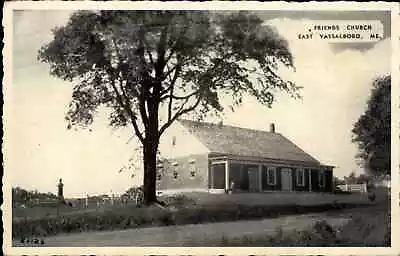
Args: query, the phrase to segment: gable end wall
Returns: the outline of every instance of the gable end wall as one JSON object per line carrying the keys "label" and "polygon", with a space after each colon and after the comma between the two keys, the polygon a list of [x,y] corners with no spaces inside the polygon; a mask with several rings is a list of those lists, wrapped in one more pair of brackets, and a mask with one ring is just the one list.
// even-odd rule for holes
{"label": "gable end wall", "polygon": [[[163,165],[158,167],[158,171],[161,175],[161,179],[156,181],[156,185],[157,191],[172,190],[192,191],[207,190],[208,188],[208,167],[209,169],[208,154],[201,154],[199,155],[192,155],[171,159],[165,162]],[[195,172],[195,176],[191,176],[191,171]],[[174,170],[177,174],[177,178],[174,177]]]}

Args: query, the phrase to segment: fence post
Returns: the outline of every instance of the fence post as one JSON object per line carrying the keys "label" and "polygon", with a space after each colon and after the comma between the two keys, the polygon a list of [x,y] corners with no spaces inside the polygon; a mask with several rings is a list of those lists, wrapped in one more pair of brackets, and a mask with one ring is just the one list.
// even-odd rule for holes
{"label": "fence post", "polygon": [[348,184],[346,182],[345,187],[345,191],[348,192]]}

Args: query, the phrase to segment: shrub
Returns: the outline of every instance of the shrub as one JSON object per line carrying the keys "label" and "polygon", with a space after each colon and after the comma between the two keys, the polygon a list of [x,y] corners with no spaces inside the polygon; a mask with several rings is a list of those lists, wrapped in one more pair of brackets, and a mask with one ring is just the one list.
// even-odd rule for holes
{"label": "shrub", "polygon": [[390,219],[390,212],[375,213],[367,214],[353,219],[343,227],[340,231],[340,238],[345,241],[353,241],[353,243],[364,246],[390,246],[390,234],[391,230]]}
{"label": "shrub", "polygon": [[324,221],[321,221],[316,223],[313,227],[303,231],[292,231],[284,232],[281,228],[277,228],[277,229],[274,235],[267,236],[263,237],[254,237],[244,236],[238,239],[233,239],[229,240],[228,238],[224,237],[221,238],[220,244],[227,246],[329,246],[337,244],[341,241],[335,236],[336,232],[329,224]]}
{"label": "shrub", "polygon": [[331,240],[335,238],[336,234],[336,230],[331,226],[324,220],[322,221],[320,221],[316,222],[313,228],[316,234],[320,235],[322,239],[327,240]]}
{"label": "shrub", "polygon": [[215,246],[289,246],[390,246],[390,214],[386,213],[378,214],[365,214],[353,219],[343,227],[339,229],[334,228],[325,221],[318,221],[311,227],[302,231],[288,231],[284,232],[281,228],[277,229],[274,235],[255,237],[244,236],[238,239],[230,239],[226,237],[222,237],[220,241],[216,242]]}

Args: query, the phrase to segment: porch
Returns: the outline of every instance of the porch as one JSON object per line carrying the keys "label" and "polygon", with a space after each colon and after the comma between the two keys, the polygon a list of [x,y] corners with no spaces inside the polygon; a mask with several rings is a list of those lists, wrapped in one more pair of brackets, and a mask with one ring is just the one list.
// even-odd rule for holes
{"label": "porch", "polygon": [[303,191],[307,192],[320,191],[330,191],[330,187],[327,183],[332,179],[327,179],[326,174],[323,170],[316,167],[300,165],[269,162],[241,160],[235,159],[215,159],[210,161],[209,176],[209,188],[210,192],[219,193],[225,193],[229,191],[236,192],[260,192],[283,191],[291,192],[292,191]]}

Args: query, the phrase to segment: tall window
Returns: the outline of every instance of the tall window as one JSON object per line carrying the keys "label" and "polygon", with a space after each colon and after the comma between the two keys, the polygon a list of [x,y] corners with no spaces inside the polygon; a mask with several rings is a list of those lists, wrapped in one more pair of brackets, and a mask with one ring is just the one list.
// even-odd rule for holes
{"label": "tall window", "polygon": [[276,168],[274,167],[267,167],[267,174],[266,172],[267,178],[267,184],[270,185],[276,185]]}
{"label": "tall window", "polygon": [[323,170],[319,170],[318,174],[319,172],[318,179],[319,183],[319,187],[324,188],[325,186],[325,174]]}
{"label": "tall window", "polygon": [[299,186],[305,186],[305,170],[302,168],[300,168],[296,170],[296,185]]}

